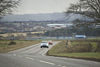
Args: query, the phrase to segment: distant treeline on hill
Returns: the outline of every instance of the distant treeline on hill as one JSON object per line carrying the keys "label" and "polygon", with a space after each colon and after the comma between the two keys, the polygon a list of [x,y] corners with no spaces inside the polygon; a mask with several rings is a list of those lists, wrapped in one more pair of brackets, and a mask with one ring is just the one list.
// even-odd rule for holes
{"label": "distant treeline on hill", "polygon": [[48,31],[43,35],[48,36],[53,36],[51,37],[57,36],[55,37],[62,36],[72,36],[76,34],[82,34],[88,36],[100,36],[100,28],[84,28],[82,29],[78,28],[80,29],[76,28],[61,28],[63,29],[58,29],[50,31]]}

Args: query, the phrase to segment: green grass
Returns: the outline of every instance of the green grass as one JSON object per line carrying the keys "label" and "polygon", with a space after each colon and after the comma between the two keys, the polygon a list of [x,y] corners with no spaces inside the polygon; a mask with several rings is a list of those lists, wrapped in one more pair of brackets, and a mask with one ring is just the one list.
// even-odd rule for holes
{"label": "green grass", "polygon": [[77,42],[73,41],[75,42],[71,42],[72,46],[79,44],[91,44],[93,49],[96,49],[97,48],[97,44],[99,43],[95,42]]}
{"label": "green grass", "polygon": [[95,37],[97,38],[88,38],[88,40],[100,40],[100,37]]}
{"label": "green grass", "polygon": [[[47,55],[54,56],[68,57],[73,58],[77,58],[86,59],[93,60],[100,61],[100,52],[91,52],[93,51],[89,52],[70,52],[72,53],[66,51],[68,50],[66,45],[66,41],[63,41],[61,42],[50,49],[47,53]],[[86,41],[80,42],[76,41],[72,41],[71,44],[72,45],[82,44],[86,44],[91,43],[91,44],[93,48],[91,49],[96,49],[97,45],[97,42],[84,42]]]}
{"label": "green grass", "polygon": [[4,53],[15,50],[29,46],[42,42],[39,40],[28,41],[26,40],[17,40],[13,41],[17,43],[16,44],[10,45],[8,44],[12,41],[8,40],[0,40],[0,53]]}
{"label": "green grass", "polygon": [[66,53],[54,54],[52,55],[57,56],[67,57],[76,58],[80,58],[93,59],[91,58],[95,59],[99,59],[100,61],[100,52],[94,53],[95,52],[91,52],[87,53]]}
{"label": "green grass", "polygon": [[53,47],[53,48],[48,51],[48,53],[52,54],[56,54],[61,53],[65,51],[66,51],[66,45],[63,44],[67,44],[65,43],[67,42],[63,41],[61,42]]}

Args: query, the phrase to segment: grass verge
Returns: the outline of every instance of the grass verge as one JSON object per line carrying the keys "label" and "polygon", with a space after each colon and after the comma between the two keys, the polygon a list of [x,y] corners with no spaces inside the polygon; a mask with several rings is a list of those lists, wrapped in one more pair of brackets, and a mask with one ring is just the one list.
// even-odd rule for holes
{"label": "grass verge", "polygon": [[72,58],[85,59],[89,60],[98,61],[100,62],[100,52],[67,52],[67,50],[68,50],[66,45],[66,41],[63,41],[61,42],[50,49],[47,53],[47,55],[52,56],[65,57]]}
{"label": "grass verge", "polygon": [[8,45],[12,42],[9,40],[0,40],[0,53],[6,53],[10,51],[16,50],[22,48],[36,44],[42,42],[39,40],[28,41],[26,40],[17,40],[13,41],[16,43],[14,44]]}

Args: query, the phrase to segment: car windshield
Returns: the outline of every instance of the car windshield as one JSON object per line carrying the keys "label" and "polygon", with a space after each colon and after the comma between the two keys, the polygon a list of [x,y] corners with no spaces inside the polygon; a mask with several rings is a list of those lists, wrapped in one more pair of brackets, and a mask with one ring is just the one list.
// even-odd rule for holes
{"label": "car windshield", "polygon": [[48,43],[46,42],[41,42],[44,43]]}

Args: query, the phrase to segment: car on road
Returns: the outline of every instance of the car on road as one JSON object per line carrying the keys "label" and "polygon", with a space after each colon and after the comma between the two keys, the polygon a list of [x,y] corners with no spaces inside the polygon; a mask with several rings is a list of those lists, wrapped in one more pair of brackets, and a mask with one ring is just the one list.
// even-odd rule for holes
{"label": "car on road", "polygon": [[50,45],[53,45],[53,42],[51,40],[47,43]]}
{"label": "car on road", "polygon": [[42,47],[40,48],[45,47],[49,48],[49,46],[48,42],[47,42],[43,41],[45,42],[41,42],[40,47]]}

